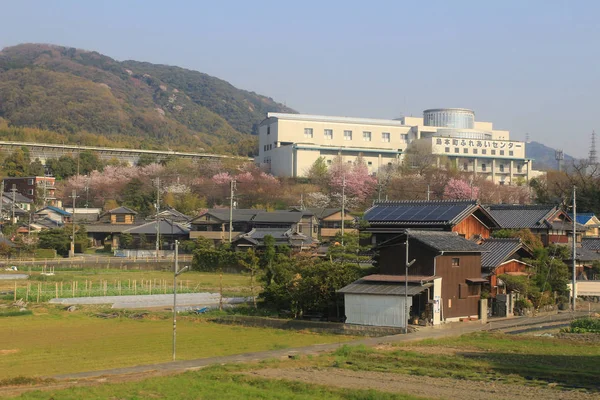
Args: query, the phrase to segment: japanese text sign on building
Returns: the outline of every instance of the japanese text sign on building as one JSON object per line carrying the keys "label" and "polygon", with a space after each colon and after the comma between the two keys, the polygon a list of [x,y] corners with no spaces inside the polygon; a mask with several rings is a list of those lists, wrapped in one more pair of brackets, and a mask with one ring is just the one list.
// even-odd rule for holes
{"label": "japanese text sign on building", "polygon": [[442,138],[436,138],[436,144],[440,145],[443,144],[447,146],[454,145],[452,146],[473,147],[481,148],[504,149],[513,149],[515,144],[512,142],[503,141],[487,140],[464,139]]}

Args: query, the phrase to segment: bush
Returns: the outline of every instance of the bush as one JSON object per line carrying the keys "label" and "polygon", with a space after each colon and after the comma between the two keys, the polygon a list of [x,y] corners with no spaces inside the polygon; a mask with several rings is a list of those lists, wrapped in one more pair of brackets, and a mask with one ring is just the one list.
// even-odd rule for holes
{"label": "bush", "polygon": [[519,299],[515,302],[515,310],[516,312],[520,313],[533,307],[533,304],[529,300],[523,298]]}
{"label": "bush", "polygon": [[35,250],[35,258],[55,258],[56,256],[56,250],[52,249],[44,249],[40,248]]}
{"label": "bush", "polygon": [[104,246],[104,252],[111,253],[112,253],[112,244],[110,243],[105,243]]}
{"label": "bush", "polygon": [[595,319],[587,317],[586,318],[582,318],[571,322],[570,327],[570,333],[600,333],[600,319]]}
{"label": "bush", "polygon": [[31,310],[26,310],[22,311],[16,310],[13,310],[9,311],[4,311],[0,312],[0,317],[7,317],[18,316],[31,315],[33,314]]}

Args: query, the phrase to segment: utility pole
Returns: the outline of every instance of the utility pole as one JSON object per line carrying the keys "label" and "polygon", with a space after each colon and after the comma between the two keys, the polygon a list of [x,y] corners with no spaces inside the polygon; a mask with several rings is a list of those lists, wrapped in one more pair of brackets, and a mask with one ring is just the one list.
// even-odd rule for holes
{"label": "utility pole", "polygon": [[430,201],[430,184],[427,184],[427,201]]}
{"label": "utility pole", "polygon": [[233,219],[233,215],[234,197],[234,193],[236,181],[233,178],[230,182],[230,203],[229,224],[229,243],[232,243]]}
{"label": "utility pole", "polygon": [[79,177],[80,171],[80,141],[78,141],[77,144],[77,178]]}
{"label": "utility pole", "polygon": [[572,311],[575,312],[576,310],[576,300],[577,296],[576,285],[576,257],[577,259],[576,252],[576,219],[576,186],[573,186],[573,226],[572,259]]}
{"label": "utility pole", "polygon": [[408,303],[408,270],[411,265],[417,260],[414,259],[409,262],[409,232],[410,231],[406,230],[405,251],[405,307],[405,334],[408,334],[409,308]]}
{"label": "utility pole", "polygon": [[76,194],[76,190],[72,190],[72,197],[73,201],[72,203],[73,207],[72,212],[72,232],[71,249],[70,253],[71,257],[75,257],[75,212],[76,200],[77,196]]}
{"label": "utility pole", "polygon": [[341,219],[342,219],[341,223],[341,227],[342,247],[344,244],[344,238],[345,218],[345,192],[346,182],[345,175],[343,176],[342,187],[342,196]]}
{"label": "utility pole", "polygon": [[3,235],[3,229],[2,229],[4,224],[3,209],[4,188],[4,179],[0,184],[0,237],[4,236]]}
{"label": "utility pole", "polygon": [[155,246],[156,250],[156,260],[158,261],[159,257],[160,243],[160,219],[159,215],[160,209],[160,177],[157,177],[156,180],[157,189],[156,198],[156,233],[157,231],[156,238],[156,242]]}
{"label": "utility pole", "polygon": [[13,184],[12,187],[11,192],[12,190],[12,197],[11,212],[12,216],[11,223],[15,223],[15,209],[16,193],[17,189],[15,184]]}
{"label": "utility pole", "polygon": [[176,359],[176,318],[177,312],[176,308],[177,304],[176,296],[177,292],[177,276],[186,271],[190,267],[186,266],[181,270],[178,270],[178,254],[179,242],[177,239],[175,242],[175,254],[174,269],[173,292],[173,329],[172,352],[172,358],[174,362]]}

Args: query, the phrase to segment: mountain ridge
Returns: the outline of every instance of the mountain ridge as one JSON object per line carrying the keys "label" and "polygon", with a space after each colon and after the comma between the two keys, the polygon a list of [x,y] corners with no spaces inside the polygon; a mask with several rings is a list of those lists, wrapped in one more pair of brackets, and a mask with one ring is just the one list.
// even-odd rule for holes
{"label": "mountain ridge", "polygon": [[118,61],[97,52],[56,45],[28,43],[5,48],[0,51],[0,116],[11,128],[32,128],[56,132],[71,141],[85,133],[84,137],[103,136],[144,148],[159,148],[167,146],[184,149],[194,147],[221,152],[248,155],[256,150],[257,125],[269,111],[297,112],[267,96],[236,88],[226,81],[201,72],[174,66],[132,60]]}

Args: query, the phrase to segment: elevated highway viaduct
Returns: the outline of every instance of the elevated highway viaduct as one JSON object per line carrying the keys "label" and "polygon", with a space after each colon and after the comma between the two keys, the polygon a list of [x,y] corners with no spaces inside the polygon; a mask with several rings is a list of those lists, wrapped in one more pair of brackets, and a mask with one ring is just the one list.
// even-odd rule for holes
{"label": "elevated highway viaduct", "polygon": [[31,160],[38,158],[44,165],[47,159],[58,158],[64,155],[72,156],[76,156],[78,152],[90,151],[98,155],[99,158],[106,161],[114,159],[134,165],[139,159],[144,154],[156,157],[158,161],[170,157],[197,160],[204,159],[218,160],[221,159],[235,159],[251,161],[251,158],[205,153],[184,152],[165,150],[150,150],[100,147],[92,146],[82,146],[66,144],[52,144],[10,141],[0,141],[0,152],[5,156],[15,151],[16,149],[24,147],[28,149],[30,153]]}

